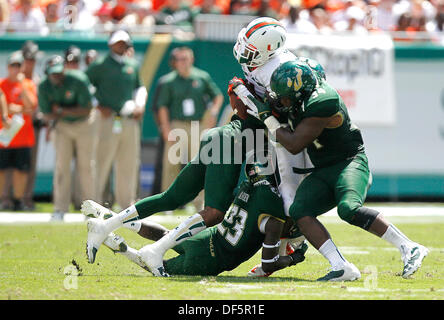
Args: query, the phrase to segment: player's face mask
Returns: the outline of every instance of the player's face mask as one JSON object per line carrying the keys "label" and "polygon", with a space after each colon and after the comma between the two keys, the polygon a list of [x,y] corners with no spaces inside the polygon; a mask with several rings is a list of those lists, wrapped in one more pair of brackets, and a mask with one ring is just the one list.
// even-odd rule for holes
{"label": "player's face mask", "polygon": [[261,63],[261,56],[259,51],[253,44],[248,44],[245,38],[245,34],[246,28],[243,28],[239,34],[236,43],[233,48],[233,54],[236,59],[240,64],[244,64],[248,67],[258,67]]}

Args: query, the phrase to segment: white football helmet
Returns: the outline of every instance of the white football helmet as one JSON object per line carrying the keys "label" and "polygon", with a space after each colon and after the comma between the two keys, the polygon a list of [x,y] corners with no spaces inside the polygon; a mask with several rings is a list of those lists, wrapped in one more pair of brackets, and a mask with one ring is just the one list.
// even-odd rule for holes
{"label": "white football helmet", "polygon": [[278,54],[284,48],[286,39],[286,30],[278,21],[272,18],[264,17],[256,19],[249,23],[247,27],[241,30],[238,35],[237,41],[233,49],[233,53],[236,59],[240,64],[244,64],[248,67],[257,67],[263,65],[272,57]]}

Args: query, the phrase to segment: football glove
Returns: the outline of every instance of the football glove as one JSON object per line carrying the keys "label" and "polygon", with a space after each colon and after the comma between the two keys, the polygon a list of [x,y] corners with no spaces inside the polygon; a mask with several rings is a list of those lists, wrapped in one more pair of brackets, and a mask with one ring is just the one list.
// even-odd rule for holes
{"label": "football glove", "polygon": [[[271,115],[271,107],[255,98],[251,93],[246,87],[242,79],[233,78],[230,82],[229,87],[231,86],[232,89],[236,94],[249,109],[247,112],[253,116],[263,121]],[[268,111],[269,114],[263,113],[261,117],[261,112]]]}
{"label": "football glove", "polygon": [[236,84],[236,85],[240,83],[240,84],[245,85],[245,80],[237,77],[233,77],[229,82],[227,92],[228,95],[230,95],[234,93],[233,88],[234,85]]}
{"label": "football glove", "polygon": [[293,266],[305,260],[305,252],[307,251],[308,247],[308,245],[304,242],[301,247],[301,248],[296,250],[291,254],[289,255],[293,260],[290,264],[289,266]]}

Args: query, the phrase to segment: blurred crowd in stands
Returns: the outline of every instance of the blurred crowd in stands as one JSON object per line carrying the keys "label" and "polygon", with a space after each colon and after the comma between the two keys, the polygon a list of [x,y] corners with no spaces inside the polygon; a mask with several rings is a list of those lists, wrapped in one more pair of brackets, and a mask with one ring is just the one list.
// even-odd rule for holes
{"label": "blurred crowd in stands", "polygon": [[360,34],[378,31],[401,31],[407,34],[439,35],[444,26],[444,0],[0,0],[0,33],[11,32],[32,32],[44,35],[52,32],[72,30],[81,31],[108,32],[120,28],[124,28],[133,33],[143,33],[158,32],[159,26],[173,26],[192,31],[194,21],[199,14],[269,16],[280,20],[290,32],[327,34],[338,31],[349,31]]}

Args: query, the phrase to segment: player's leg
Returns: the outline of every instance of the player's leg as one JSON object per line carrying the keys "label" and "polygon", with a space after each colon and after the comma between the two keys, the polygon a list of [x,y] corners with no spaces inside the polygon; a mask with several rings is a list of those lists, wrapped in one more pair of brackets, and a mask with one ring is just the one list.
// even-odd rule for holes
{"label": "player's leg", "polygon": [[[106,238],[103,243],[107,247],[115,253],[119,253],[146,270],[149,271],[149,270],[140,258],[138,250],[131,247],[125,242],[124,238],[119,235],[113,234],[115,233],[110,233]],[[157,223],[150,221],[143,221],[140,228],[139,235],[147,239],[151,240],[156,241],[163,237],[169,230]]]}
{"label": "player's leg", "polygon": [[[233,191],[236,186],[239,176],[242,160],[240,158],[240,163],[236,165],[235,160],[234,150],[231,154],[232,158],[225,162],[222,158],[228,149],[232,151],[234,139],[240,132],[238,127],[225,126],[220,128],[216,128],[209,130],[203,139],[199,151],[198,158],[200,162],[209,163],[206,165],[205,184],[205,205],[204,209],[188,218],[166,236],[154,244],[146,246],[140,250],[142,258],[155,275],[159,275],[163,273],[162,257],[167,250],[195,235],[208,227],[212,226],[222,221],[226,211],[229,207],[233,199]],[[212,156],[218,156],[210,161],[203,158],[207,155]],[[211,152],[219,152],[216,154]]]}
{"label": "player's leg", "polygon": [[178,256],[164,261],[163,264],[167,273],[171,275],[201,275],[214,276],[218,274],[222,271],[216,258],[211,255],[211,238],[210,233],[204,232],[188,240],[173,248],[180,253]]}
{"label": "player's leg", "polygon": [[[136,232],[140,232],[140,220],[157,212],[176,209],[192,200],[203,189],[206,169],[205,166],[194,163],[188,163],[170,187],[165,192],[144,199],[116,214],[91,200],[84,201],[81,211],[86,215],[97,218],[88,220],[88,229],[91,231],[88,233],[87,250],[88,260],[92,263],[94,262],[96,253],[101,244],[109,233],[123,226]],[[105,218],[105,220],[97,219],[98,216]]]}
{"label": "player's leg", "polygon": [[363,155],[359,155],[340,173],[336,186],[336,196],[338,204],[338,213],[341,218],[351,224],[359,227],[385,240],[399,249],[404,265],[402,276],[406,278],[418,270],[421,265],[422,261],[428,253],[428,249],[421,245],[411,240],[392,224],[387,221],[379,211],[369,208],[363,206],[367,193],[371,183],[371,175],[368,168],[367,158]]}
{"label": "player's leg", "polygon": [[311,244],[328,260],[331,265],[331,271],[325,276],[317,280],[322,281],[338,281],[355,280],[360,278],[360,272],[352,263],[348,262],[340,252],[332,240],[328,231],[316,217],[318,215],[326,212],[335,206],[334,195],[330,188],[323,180],[318,178],[314,172],[303,180],[297,191],[294,202],[290,208],[290,216],[295,220],[300,231]]}
{"label": "player's leg", "polygon": [[206,166],[201,163],[197,163],[192,161],[185,166],[167,190],[159,194],[151,196],[136,202],[135,206],[140,218],[144,218],[150,216],[155,213],[170,210],[174,210],[192,201],[203,189],[205,180]]}

